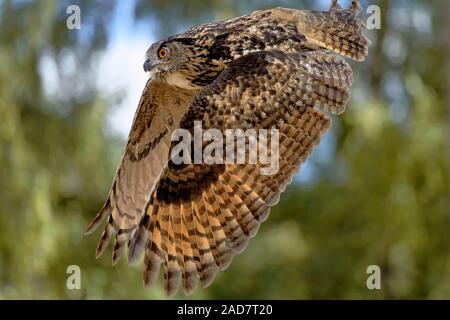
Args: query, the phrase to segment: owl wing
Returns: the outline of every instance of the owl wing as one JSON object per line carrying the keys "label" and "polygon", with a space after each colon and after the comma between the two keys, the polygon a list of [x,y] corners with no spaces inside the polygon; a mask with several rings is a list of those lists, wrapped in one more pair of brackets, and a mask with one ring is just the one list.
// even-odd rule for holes
{"label": "owl wing", "polygon": [[301,10],[297,12],[301,18],[298,20],[297,27],[298,31],[306,37],[307,41],[306,46],[324,48],[335,52],[358,61],[364,61],[368,54],[368,50],[371,43],[362,33],[365,28],[363,21],[358,18],[361,8],[359,1],[353,0],[350,8],[345,10],[340,8],[336,0],[332,0],[330,10],[328,11],[311,11]]}
{"label": "owl wing", "polygon": [[102,254],[112,236],[117,234],[113,259],[113,263],[118,262],[120,249],[129,238],[141,219],[145,207],[150,199],[150,195],[165,165],[170,146],[172,131],[179,126],[180,121],[193,97],[194,92],[172,87],[168,85],[149,80],[145,87],[137,109],[129,136],[127,144],[106,202],[101,210],[87,229],[86,234],[92,233],[107,215],[109,217],[100,242],[97,249],[97,258]]}
{"label": "owl wing", "polygon": [[[130,262],[136,261],[145,249],[144,284],[149,285],[155,282],[162,262],[164,266],[165,289],[168,295],[174,294],[182,283],[186,293],[192,292],[199,282],[204,286],[209,285],[219,270],[224,270],[230,263],[234,254],[242,251],[251,237],[255,236],[261,223],[267,218],[271,207],[279,201],[280,194],[291,181],[293,176],[331,125],[331,119],[322,111],[342,112],[349,98],[349,91],[352,80],[352,69],[342,58],[322,53],[287,54],[276,52],[258,52],[249,54],[230,63],[228,67],[218,78],[195,97],[179,127],[193,133],[195,121],[200,121],[204,130],[214,128],[223,133],[228,129],[277,129],[279,136],[279,170],[272,175],[263,175],[263,164],[183,164],[177,165],[170,161],[164,169],[146,207],[145,212],[131,241],[128,254]],[[267,140],[260,136],[256,147],[275,156]],[[176,144],[172,142],[172,151]]]}
{"label": "owl wing", "polygon": [[345,10],[340,7],[336,0],[333,0],[329,11],[318,11],[278,8],[255,12],[253,15],[261,21],[266,21],[269,25],[294,26],[297,34],[305,38],[300,41],[304,48],[329,50],[358,61],[363,61],[368,54],[368,50],[371,43],[363,34],[365,26],[362,20],[358,17],[360,13],[361,9],[359,1],[353,0],[351,7]]}

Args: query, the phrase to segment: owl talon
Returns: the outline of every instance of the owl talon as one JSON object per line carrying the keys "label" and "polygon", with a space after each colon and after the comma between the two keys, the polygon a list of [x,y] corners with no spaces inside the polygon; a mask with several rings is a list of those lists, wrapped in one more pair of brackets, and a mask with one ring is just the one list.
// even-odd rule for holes
{"label": "owl talon", "polygon": [[359,1],[357,0],[353,0],[352,3],[350,10],[356,15],[354,16],[359,16],[359,15],[361,11],[361,6]]}
{"label": "owl talon", "polygon": [[342,10],[342,7],[338,4],[338,0],[332,0],[330,6],[330,11],[335,11]]}

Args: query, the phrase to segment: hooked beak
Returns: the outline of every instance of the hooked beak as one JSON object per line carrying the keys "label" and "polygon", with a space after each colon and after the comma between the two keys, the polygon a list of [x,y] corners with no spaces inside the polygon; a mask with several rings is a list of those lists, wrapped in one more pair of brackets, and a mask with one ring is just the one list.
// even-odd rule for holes
{"label": "hooked beak", "polygon": [[147,72],[152,71],[150,70],[154,67],[153,66],[150,59],[146,59],[143,65],[143,68],[145,72]]}

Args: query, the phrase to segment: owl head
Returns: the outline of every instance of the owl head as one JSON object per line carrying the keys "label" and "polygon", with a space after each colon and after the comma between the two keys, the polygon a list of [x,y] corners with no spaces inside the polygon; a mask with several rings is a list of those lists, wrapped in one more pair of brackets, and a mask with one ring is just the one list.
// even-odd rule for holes
{"label": "owl head", "polygon": [[196,89],[196,86],[192,83],[190,75],[192,70],[192,42],[190,39],[182,38],[176,38],[174,39],[167,39],[159,41],[151,45],[147,51],[145,57],[145,61],[143,66],[144,71],[148,72],[150,76],[153,80],[165,82],[171,85],[187,89]]}

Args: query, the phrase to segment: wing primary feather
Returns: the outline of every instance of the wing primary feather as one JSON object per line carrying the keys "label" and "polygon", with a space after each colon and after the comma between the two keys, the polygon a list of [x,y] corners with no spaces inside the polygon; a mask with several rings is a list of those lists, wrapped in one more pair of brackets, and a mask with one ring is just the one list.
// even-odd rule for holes
{"label": "wing primary feather", "polygon": [[218,270],[213,257],[211,248],[210,248],[205,229],[203,227],[201,219],[201,215],[206,213],[200,212],[198,205],[201,200],[201,198],[193,203],[194,224],[199,252],[200,264],[201,264],[200,279],[201,284],[205,288],[209,286],[212,282],[217,274]]}
{"label": "wing primary feather", "polygon": [[151,286],[156,282],[160,268],[161,263],[164,258],[163,255],[158,247],[157,243],[161,244],[161,236],[159,223],[158,218],[160,210],[159,209],[159,204],[156,199],[156,197],[152,197],[155,199],[154,204],[151,208],[152,212],[150,217],[154,218],[150,220],[149,227],[149,237],[147,242],[145,259],[144,266],[145,264],[144,273],[144,284],[147,288]]}
{"label": "wing primary feather", "polygon": [[105,217],[111,212],[110,202],[109,197],[108,199],[102,208],[94,219],[86,229],[84,235],[89,235],[93,233],[98,227],[102,222]]}
{"label": "wing primary feather", "polygon": [[[186,269],[184,261],[184,252],[183,247],[182,219],[181,217],[182,213],[182,202],[177,202],[172,204],[172,209],[171,222],[173,231],[173,235],[175,248],[176,260],[178,264],[181,275],[181,279],[186,279]],[[184,282],[183,285],[184,288]]]}
{"label": "wing primary feather", "polygon": [[104,252],[113,235],[116,231],[114,230],[116,230],[113,225],[114,224],[112,216],[110,216],[104,230],[96,251],[96,258],[99,258]]}
{"label": "wing primary feather", "polygon": [[233,190],[231,188],[228,184],[230,177],[227,170],[219,177],[218,181],[220,184],[220,192],[226,206],[222,212],[225,214],[224,218],[230,227],[230,231],[232,235],[232,238],[230,238],[230,247],[234,252],[239,253],[243,251],[247,245],[249,239],[238,222],[232,211],[235,212],[238,210],[235,206],[234,202],[231,196],[233,194]]}
{"label": "wing primary feather", "polygon": [[152,236],[150,230],[150,226],[152,221],[153,221],[152,217],[153,211],[153,206],[150,201],[146,206],[145,213],[141,219],[139,226],[136,230],[129,244],[128,251],[128,264],[135,264],[139,259],[143,251],[147,246]]}
{"label": "wing primary feather", "polygon": [[192,246],[197,245],[192,243],[192,240],[189,234],[188,227],[186,223],[186,216],[192,211],[191,206],[191,202],[189,199],[188,202],[182,202],[181,207],[181,227],[182,241],[183,263],[183,287],[186,294],[191,294],[196,287],[198,282],[199,278],[194,252]]}
{"label": "wing primary feather", "polygon": [[[87,230],[87,234],[94,232],[104,217],[109,216],[96,252],[97,258],[102,254],[111,238],[115,235],[113,265],[118,262],[123,252],[123,247],[128,243],[128,263],[134,263],[139,259],[141,251],[145,250],[144,286],[150,286],[156,282],[162,263],[164,263],[164,288],[168,296],[175,294],[181,285],[186,294],[192,293],[199,283],[204,287],[210,286],[219,271],[228,268],[235,254],[244,250],[250,238],[254,237],[294,175],[330,126],[331,120],[323,111],[342,113],[348,101],[352,76],[351,68],[343,59],[331,56],[322,49],[313,53],[306,52],[298,53],[266,52],[250,53],[230,63],[216,80],[190,102],[190,106],[181,123],[177,120],[173,127],[189,128],[194,119],[200,119],[206,128],[276,128],[280,130],[279,159],[279,170],[271,176],[264,176],[261,170],[264,164],[260,162],[256,164],[194,165],[173,166],[165,160],[165,154],[171,151],[166,138],[172,129],[171,111],[155,104],[151,109],[144,100],[140,106],[148,111],[146,121],[137,117],[128,143],[135,147],[126,152],[128,164],[119,170],[107,201]],[[356,36],[345,41],[336,38],[345,35],[331,30],[318,32],[313,38],[328,45],[330,41],[337,42],[335,50],[357,55],[364,54],[365,47]],[[274,150],[268,147],[269,138],[261,136],[256,149],[272,158]],[[147,173],[152,179],[151,185],[146,185]],[[153,126],[151,132],[146,131],[149,120]],[[157,111],[161,113],[156,121],[151,122]],[[153,95],[152,91],[147,87],[145,95]],[[142,145],[138,143],[142,138],[148,143]],[[125,195],[133,189],[133,197]]]}
{"label": "wing primary feather", "polygon": [[210,236],[210,245],[212,252],[214,258],[217,266],[223,271],[229,264],[228,260],[228,256],[229,250],[226,245],[226,237],[221,225],[217,217],[219,213],[219,208],[215,201],[214,193],[212,186],[208,191],[204,191],[202,197],[206,215],[206,219],[204,219],[204,226]]}

